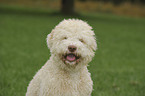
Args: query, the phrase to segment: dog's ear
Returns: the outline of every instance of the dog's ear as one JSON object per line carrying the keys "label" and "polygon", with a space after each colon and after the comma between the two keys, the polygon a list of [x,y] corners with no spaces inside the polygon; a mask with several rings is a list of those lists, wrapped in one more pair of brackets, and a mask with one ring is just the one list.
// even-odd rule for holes
{"label": "dog's ear", "polygon": [[97,46],[96,41],[92,47],[92,48],[95,52],[97,50]]}
{"label": "dog's ear", "polygon": [[50,49],[52,45],[53,33],[55,32],[52,30],[53,31],[49,34],[48,34],[46,39],[48,48]]}
{"label": "dog's ear", "polygon": [[92,48],[95,52],[97,50],[97,46],[96,39],[95,36],[93,40],[94,40],[92,43],[91,49]]}

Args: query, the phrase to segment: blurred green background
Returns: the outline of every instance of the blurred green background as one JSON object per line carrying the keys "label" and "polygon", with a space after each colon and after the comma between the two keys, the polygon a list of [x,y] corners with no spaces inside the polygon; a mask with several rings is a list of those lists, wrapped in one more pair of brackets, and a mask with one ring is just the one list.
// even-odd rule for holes
{"label": "blurred green background", "polygon": [[57,24],[64,19],[72,18],[76,18],[84,20],[88,22],[92,26],[97,38],[98,48],[96,55],[88,68],[90,70],[91,74],[94,84],[94,90],[91,96],[145,96],[145,31],[145,1],[141,0],[77,0],[71,1],[70,8],[67,8],[69,10],[64,10],[63,7],[66,8],[64,3],[60,0],[0,0],[0,96],[24,96],[26,92],[28,84],[35,74],[44,64],[49,58],[50,54],[49,50],[46,44],[46,37]]}

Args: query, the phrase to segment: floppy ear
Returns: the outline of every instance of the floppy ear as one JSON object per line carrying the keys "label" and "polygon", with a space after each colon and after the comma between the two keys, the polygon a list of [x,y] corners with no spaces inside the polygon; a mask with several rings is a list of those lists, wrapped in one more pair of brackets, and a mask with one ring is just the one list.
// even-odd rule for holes
{"label": "floppy ear", "polygon": [[95,36],[94,37],[94,38],[92,42],[92,46],[90,46],[95,52],[97,49],[97,42]]}
{"label": "floppy ear", "polygon": [[46,39],[48,48],[50,49],[52,45],[53,33],[55,32],[52,30],[53,31],[49,34],[48,34]]}
{"label": "floppy ear", "polygon": [[95,40],[91,43],[93,44],[90,46],[95,52],[97,49],[97,44]]}
{"label": "floppy ear", "polygon": [[92,47],[95,52],[97,49],[97,43],[95,42],[93,47]]}

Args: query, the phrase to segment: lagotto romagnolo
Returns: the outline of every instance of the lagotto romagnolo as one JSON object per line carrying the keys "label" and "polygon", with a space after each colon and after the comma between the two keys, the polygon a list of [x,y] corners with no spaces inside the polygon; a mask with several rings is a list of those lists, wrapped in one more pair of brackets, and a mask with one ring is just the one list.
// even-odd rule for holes
{"label": "lagotto romagnolo", "polygon": [[47,37],[47,45],[51,52],[51,54],[50,58],[46,63],[36,74],[31,81],[27,89],[27,91],[26,96],[91,96],[91,93],[93,89],[93,83],[91,79],[90,73],[88,71],[87,66],[94,56],[95,52],[94,52],[97,48],[96,40],[94,32],[92,29],[92,27],[85,22],[81,20],[75,19],[67,19],[69,20],[64,20],[57,25]]}

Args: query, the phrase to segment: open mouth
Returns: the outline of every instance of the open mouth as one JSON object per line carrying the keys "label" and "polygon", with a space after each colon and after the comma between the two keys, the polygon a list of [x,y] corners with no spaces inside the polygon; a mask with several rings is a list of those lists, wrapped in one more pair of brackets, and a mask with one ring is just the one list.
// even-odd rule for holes
{"label": "open mouth", "polygon": [[68,54],[63,55],[63,61],[66,63],[68,63],[71,62],[69,63],[73,62],[78,63],[80,59],[80,56],[76,54],[72,53],[68,53]]}

